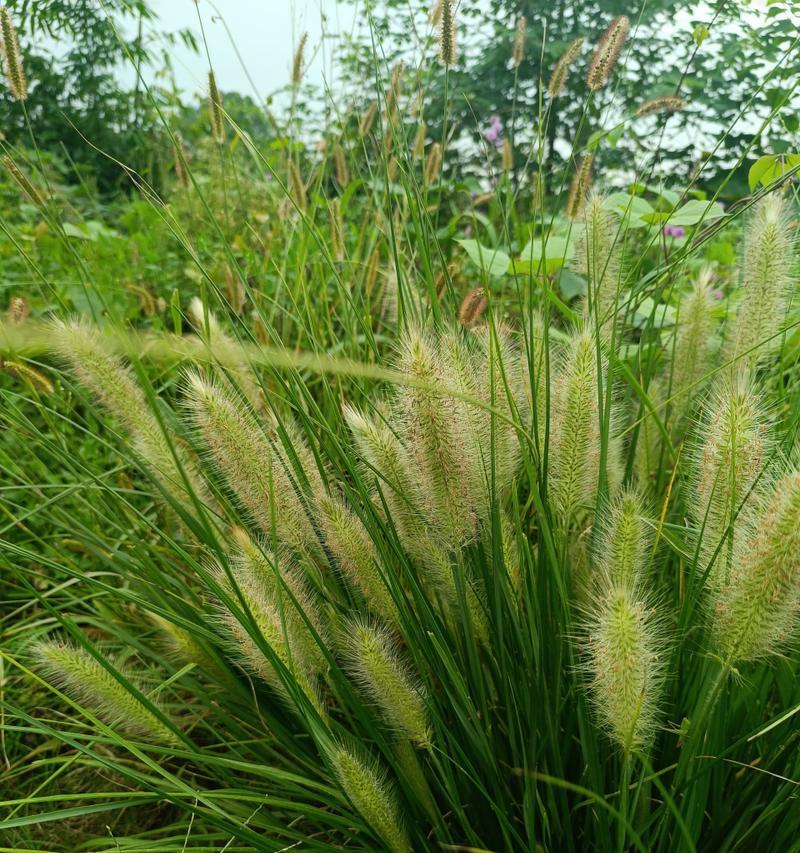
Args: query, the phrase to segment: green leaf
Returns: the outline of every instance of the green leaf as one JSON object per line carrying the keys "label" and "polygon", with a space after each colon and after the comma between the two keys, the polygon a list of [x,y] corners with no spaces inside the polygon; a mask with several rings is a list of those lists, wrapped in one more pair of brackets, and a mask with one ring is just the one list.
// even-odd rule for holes
{"label": "green leaf", "polygon": [[622,217],[623,224],[630,228],[637,228],[646,226],[649,222],[644,217],[654,212],[652,206],[643,198],[622,192],[618,192],[610,195],[607,199],[608,206]]}
{"label": "green leaf", "polygon": [[586,294],[587,290],[587,280],[569,270],[564,269],[561,273],[558,280],[559,287],[561,294],[565,301],[569,302],[576,297]]}
{"label": "green leaf", "polygon": [[480,268],[490,276],[498,277],[508,273],[511,259],[506,253],[498,249],[493,249],[480,245],[477,240],[467,239],[456,240],[463,247],[472,261]]}
{"label": "green leaf", "polygon": [[[537,270],[543,267],[546,273],[550,273],[565,265],[574,253],[574,247],[567,238],[551,234],[546,237],[546,243],[541,235],[532,237],[521,253],[519,260],[529,268]],[[517,268],[519,272],[519,264]]]}
{"label": "green leaf", "polygon": [[668,214],[656,212],[641,216],[646,222],[661,222],[673,226],[691,226],[703,221],[707,221],[721,217],[725,215],[723,208],[718,202],[708,202],[695,199],[688,201],[680,208]]}
{"label": "green leaf", "polygon": [[792,169],[800,165],[800,154],[777,154],[775,155],[765,155],[759,158],[750,168],[748,175],[748,182],[751,193],[759,184],[765,186],[780,178]]}
{"label": "green leaf", "polygon": [[653,328],[662,328],[666,326],[674,325],[677,318],[677,313],[675,308],[665,303],[657,303],[650,297],[646,297],[637,307],[635,312],[634,323],[639,329],[650,324]]}
{"label": "green leaf", "polygon": [[84,240],[88,240],[92,241],[97,239],[97,234],[91,232],[87,229],[69,222],[64,222],[63,227],[64,233],[69,237]]}

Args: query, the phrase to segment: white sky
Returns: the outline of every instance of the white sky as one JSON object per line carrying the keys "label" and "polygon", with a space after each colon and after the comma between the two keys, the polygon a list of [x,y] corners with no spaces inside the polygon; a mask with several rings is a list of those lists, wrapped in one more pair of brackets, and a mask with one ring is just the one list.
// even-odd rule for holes
{"label": "white sky", "polygon": [[[262,98],[288,83],[294,51],[301,34],[306,30],[310,34],[306,80],[319,85],[332,68],[330,53],[332,41],[322,39],[323,30],[339,32],[351,29],[354,19],[354,9],[335,0],[201,0],[154,0],[152,6],[159,18],[158,27],[163,30],[174,31],[188,27],[199,36],[198,10],[201,13],[211,59],[220,89],[255,95],[242,64],[246,69]],[[208,61],[204,51],[197,55],[182,46],[171,52],[178,86],[187,93],[205,93]],[[231,43],[231,35],[242,58],[240,62]],[[220,19],[219,12],[224,16],[224,24]]]}

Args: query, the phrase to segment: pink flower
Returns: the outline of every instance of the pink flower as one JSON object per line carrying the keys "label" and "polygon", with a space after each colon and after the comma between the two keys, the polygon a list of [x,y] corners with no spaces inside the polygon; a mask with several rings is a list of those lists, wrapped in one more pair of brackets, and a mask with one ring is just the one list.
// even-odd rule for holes
{"label": "pink flower", "polygon": [[723,290],[719,289],[715,289],[711,291],[711,294],[715,299],[720,300],[724,298],[724,294]]}
{"label": "pink flower", "polygon": [[497,148],[501,148],[503,144],[502,137],[503,124],[500,118],[497,114],[493,114],[490,118],[490,128],[485,132],[484,137],[487,141],[493,143]]}
{"label": "pink flower", "polygon": [[673,226],[667,225],[663,227],[662,232],[665,236],[676,238],[681,238],[685,236],[685,229],[681,226]]}

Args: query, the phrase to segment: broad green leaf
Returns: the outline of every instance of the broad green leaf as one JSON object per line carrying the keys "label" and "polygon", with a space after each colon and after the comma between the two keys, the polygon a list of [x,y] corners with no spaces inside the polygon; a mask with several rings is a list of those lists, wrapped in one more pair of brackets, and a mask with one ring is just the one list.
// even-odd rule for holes
{"label": "broad green leaf", "polygon": [[558,280],[559,287],[562,297],[568,302],[578,296],[584,295],[587,291],[587,283],[585,279],[569,270],[564,269],[561,273]]}
{"label": "broad green leaf", "polygon": [[661,222],[673,226],[692,226],[702,221],[707,222],[725,215],[723,208],[718,202],[709,202],[693,199],[688,201],[680,208],[668,214],[656,212],[642,216],[646,222]]}
{"label": "broad green leaf", "polygon": [[610,195],[607,199],[608,206],[622,217],[625,225],[631,228],[645,227],[649,222],[642,217],[653,213],[653,208],[645,199],[622,192],[618,192]]}
{"label": "broad green leaf", "polygon": [[639,328],[650,325],[655,328],[661,328],[665,326],[674,325],[677,317],[677,313],[675,308],[665,303],[657,303],[650,297],[646,297],[637,307],[635,312],[634,323]]}
{"label": "broad green leaf", "polygon": [[550,273],[563,266],[572,256],[574,252],[574,247],[568,238],[550,234],[543,246],[543,239],[541,235],[533,237],[521,252],[520,261],[534,269],[540,269],[543,265],[545,273]]}
{"label": "broad green leaf", "polygon": [[91,232],[87,229],[69,222],[64,222],[63,227],[64,233],[69,237],[84,240],[96,240],[97,234]]}
{"label": "broad green leaf", "polygon": [[468,239],[456,240],[465,250],[470,258],[475,264],[489,275],[496,277],[507,274],[512,259],[504,252],[498,249],[493,249],[480,245],[477,240]]}
{"label": "broad green leaf", "polygon": [[780,178],[786,173],[800,165],[800,154],[780,154],[778,155],[765,155],[759,158],[750,168],[748,175],[748,182],[751,193],[759,184],[765,186]]}

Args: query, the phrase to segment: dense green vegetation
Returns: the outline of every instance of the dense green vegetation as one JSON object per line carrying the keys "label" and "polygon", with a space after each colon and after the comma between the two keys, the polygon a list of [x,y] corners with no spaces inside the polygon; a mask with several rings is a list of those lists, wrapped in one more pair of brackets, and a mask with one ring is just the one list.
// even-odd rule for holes
{"label": "dense green vegetation", "polygon": [[[800,611],[800,416],[795,83],[798,37],[784,26],[793,5],[774,3],[760,25],[721,8],[692,23],[692,50],[663,53],[665,2],[625,19],[616,4],[488,3],[482,14],[446,1],[429,11],[412,6],[416,37],[402,51],[392,35],[405,19],[393,2],[364,16],[371,47],[354,35],[343,50],[343,88],[316,107],[303,77],[310,45],[299,41],[284,115],[231,92],[210,72],[207,106],[150,88],[120,89],[113,65],[121,57],[148,68],[149,5],[86,2],[72,19],[66,3],[19,3],[0,8],[8,136],[0,141],[0,395],[0,851],[603,851],[800,851],[797,640]],[[57,145],[59,122],[96,116],[80,88],[94,85],[117,118]],[[36,61],[42,31],[72,39],[71,65]],[[693,79],[730,84],[717,103],[692,96]],[[712,125],[718,144],[695,160],[697,137]],[[83,68],[90,45],[105,47],[103,69]],[[496,35],[484,50],[467,36],[473,23]],[[130,14],[141,25],[132,43],[117,33]],[[656,53],[669,72],[643,66]],[[721,72],[736,57],[735,80]],[[636,79],[655,71],[662,85]]]}

